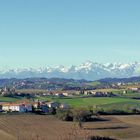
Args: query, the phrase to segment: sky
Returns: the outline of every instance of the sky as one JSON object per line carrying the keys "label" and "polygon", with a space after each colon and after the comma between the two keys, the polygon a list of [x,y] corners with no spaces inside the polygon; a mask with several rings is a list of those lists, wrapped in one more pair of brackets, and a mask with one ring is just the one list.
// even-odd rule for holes
{"label": "sky", "polygon": [[72,65],[76,65],[84,62],[88,60],[101,63],[116,62],[121,62],[125,63],[131,62],[140,61],[140,1],[138,0],[0,0],[0,68],[40,67],[62,65],[68,66]]}

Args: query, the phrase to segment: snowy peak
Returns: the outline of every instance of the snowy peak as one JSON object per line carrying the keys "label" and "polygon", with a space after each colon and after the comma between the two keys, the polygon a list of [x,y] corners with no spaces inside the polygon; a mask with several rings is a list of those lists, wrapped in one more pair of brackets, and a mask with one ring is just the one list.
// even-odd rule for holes
{"label": "snowy peak", "polygon": [[40,77],[51,78],[55,77],[60,78],[66,78],[81,79],[92,80],[96,80],[104,78],[109,78],[107,77],[114,78],[126,78],[134,76],[140,76],[140,63],[136,62],[132,63],[109,63],[103,64],[90,61],[86,61],[86,62],[80,65],[76,66],[66,67],[62,65],[54,67],[48,67],[35,69],[31,68],[19,69],[10,69],[5,71],[1,69],[0,72],[0,78],[23,78]]}

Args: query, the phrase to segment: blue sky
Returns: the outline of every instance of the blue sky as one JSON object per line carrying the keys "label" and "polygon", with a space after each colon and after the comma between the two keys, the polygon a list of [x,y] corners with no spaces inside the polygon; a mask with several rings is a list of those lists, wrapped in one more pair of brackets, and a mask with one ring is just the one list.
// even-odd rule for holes
{"label": "blue sky", "polygon": [[10,67],[14,68],[19,67],[42,67],[47,65],[51,66],[58,65],[72,65],[79,64],[87,60],[90,60],[103,63],[110,62],[129,62],[140,61],[140,7],[139,9],[140,1],[138,0],[0,0],[0,67]]}

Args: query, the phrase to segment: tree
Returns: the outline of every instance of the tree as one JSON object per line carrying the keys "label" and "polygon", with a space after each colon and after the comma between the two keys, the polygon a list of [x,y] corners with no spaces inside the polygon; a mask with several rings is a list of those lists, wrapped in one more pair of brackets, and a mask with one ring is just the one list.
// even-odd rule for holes
{"label": "tree", "polygon": [[87,121],[86,120],[86,118],[89,114],[90,113],[85,110],[81,109],[77,109],[73,110],[73,117],[74,121],[78,122],[78,125],[81,130],[83,127],[83,122]]}

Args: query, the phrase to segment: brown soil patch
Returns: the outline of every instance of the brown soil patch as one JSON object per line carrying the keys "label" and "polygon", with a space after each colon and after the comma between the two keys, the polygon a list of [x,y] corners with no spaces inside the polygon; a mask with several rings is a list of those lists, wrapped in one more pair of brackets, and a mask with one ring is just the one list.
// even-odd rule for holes
{"label": "brown soil patch", "polygon": [[73,139],[78,140],[78,138],[84,137],[92,135],[94,135],[110,137],[118,139],[126,140],[130,139],[131,140],[136,140],[140,139],[140,132],[139,134],[140,126],[140,116],[101,116],[104,118],[108,120],[108,121],[91,122],[85,123],[84,123],[83,127],[84,127],[81,131],[77,126],[77,124],[69,122],[63,122],[59,120],[52,116],[27,115],[14,115],[8,116],[10,115],[6,115],[4,116],[0,116],[0,139],[5,140],[68,140]]}

